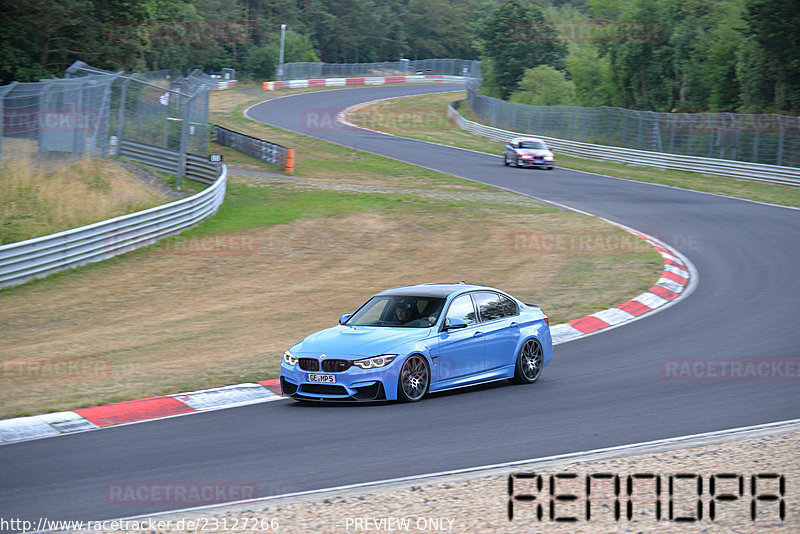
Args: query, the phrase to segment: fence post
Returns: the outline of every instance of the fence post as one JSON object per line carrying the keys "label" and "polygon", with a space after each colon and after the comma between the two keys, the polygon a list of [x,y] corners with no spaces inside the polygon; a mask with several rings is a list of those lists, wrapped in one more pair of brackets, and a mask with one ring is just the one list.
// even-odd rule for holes
{"label": "fence post", "polygon": [[5,114],[5,99],[6,95],[12,91],[14,86],[19,82],[12,82],[7,85],[0,88],[0,157],[2,157],[2,140],[4,133],[4,126],[5,122],[4,118]]}
{"label": "fence post", "polygon": [[121,156],[123,133],[124,133],[125,111],[125,107],[127,95],[127,85],[131,82],[131,77],[126,77],[122,84],[120,96],[120,103],[118,112],[117,147],[117,157]]}
{"label": "fence post", "polygon": [[[83,102],[85,84],[88,83],[89,77],[85,77],[81,79],[78,91],[77,101],[74,110],[74,123],[76,127],[75,133],[73,135],[73,153],[75,154],[85,152],[81,148],[81,137],[78,133],[77,125],[79,121],[79,117],[78,116],[79,110],[84,109]],[[85,138],[84,140],[84,149],[85,149]]]}
{"label": "fence post", "polygon": [[784,121],[783,116],[777,116],[780,126],[780,130],[778,142],[777,157],[776,165],[782,165],[783,154],[784,146],[784,136],[785,132]]}
{"label": "fence post", "polygon": [[102,111],[102,119],[99,111],[92,135],[92,152],[96,148],[98,141],[101,143],[101,151],[102,157],[107,157],[108,153],[108,136],[110,132],[111,106],[111,94],[113,89],[113,85],[117,78],[123,74],[123,71],[118,71],[114,77],[107,81],[103,92],[102,101],[100,107]]}
{"label": "fence post", "polygon": [[176,189],[180,191],[181,189],[181,181],[185,174],[186,164],[186,154],[188,142],[189,128],[189,124],[192,119],[191,114],[191,103],[197,93],[195,93],[187,99],[183,106],[180,146],[179,150],[178,161],[176,172]]}

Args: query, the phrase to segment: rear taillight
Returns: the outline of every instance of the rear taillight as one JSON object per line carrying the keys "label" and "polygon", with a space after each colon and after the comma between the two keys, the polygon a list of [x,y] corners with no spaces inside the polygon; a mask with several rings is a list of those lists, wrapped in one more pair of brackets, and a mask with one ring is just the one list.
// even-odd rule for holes
{"label": "rear taillight", "polygon": [[545,315],[543,315],[544,322],[545,321],[548,325],[548,326],[550,325],[549,320],[549,318]]}

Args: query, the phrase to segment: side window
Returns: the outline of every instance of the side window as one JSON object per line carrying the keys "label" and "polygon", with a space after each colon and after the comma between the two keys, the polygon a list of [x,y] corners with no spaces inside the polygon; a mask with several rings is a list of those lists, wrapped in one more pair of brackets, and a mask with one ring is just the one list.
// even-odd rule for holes
{"label": "side window", "polygon": [[491,292],[475,292],[475,298],[479,311],[481,321],[486,322],[496,320],[504,317],[504,312],[498,294]]}
{"label": "side window", "polygon": [[503,312],[505,317],[509,317],[518,315],[518,308],[516,303],[511,299],[506,296],[500,295],[500,299]]}
{"label": "side window", "polygon": [[447,315],[448,318],[455,318],[463,320],[469,325],[475,324],[477,322],[475,312],[470,295],[466,294],[467,295],[462,295],[453,300],[449,308]]}

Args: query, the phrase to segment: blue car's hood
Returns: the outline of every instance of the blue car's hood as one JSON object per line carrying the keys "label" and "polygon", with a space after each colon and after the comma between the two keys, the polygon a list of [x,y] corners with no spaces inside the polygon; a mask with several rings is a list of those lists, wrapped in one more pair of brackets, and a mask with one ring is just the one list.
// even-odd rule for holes
{"label": "blue car's hood", "polygon": [[323,353],[331,356],[343,356],[366,357],[389,353],[403,343],[420,340],[430,335],[430,328],[359,327],[354,327],[340,325],[311,334],[301,342],[292,347],[291,352],[296,355],[309,355],[318,356]]}

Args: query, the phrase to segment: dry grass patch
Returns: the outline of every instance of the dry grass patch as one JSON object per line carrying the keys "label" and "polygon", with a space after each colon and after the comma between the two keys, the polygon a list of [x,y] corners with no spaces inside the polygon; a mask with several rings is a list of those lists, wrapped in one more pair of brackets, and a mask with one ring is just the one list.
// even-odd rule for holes
{"label": "dry grass patch", "polygon": [[[0,323],[4,340],[0,351],[3,373],[0,377],[0,418],[276,377],[281,352],[309,333],[333,325],[340,314],[350,312],[374,292],[387,287],[422,282],[464,280],[498,286],[529,302],[540,303],[555,321],[569,318],[599,287],[602,294],[588,300],[623,301],[653,282],[658,273],[658,256],[650,252],[630,255],[624,260],[593,255],[584,266],[587,275],[577,280],[571,275],[573,253],[532,254],[513,250],[511,236],[522,230],[547,226],[553,231],[608,232],[608,226],[595,219],[567,213],[509,214],[497,218],[472,207],[446,211],[410,207],[405,214],[376,210],[350,215],[299,220],[246,232],[254,248],[205,253],[200,247],[160,248],[134,253],[125,259],[11,291],[2,296]],[[100,364],[105,373],[86,371],[66,376],[29,367],[28,361],[74,362]],[[611,259],[620,271],[641,273],[611,287],[605,287],[603,270]]]}
{"label": "dry grass patch", "polygon": [[126,169],[112,161],[84,159],[72,164],[62,164],[46,170],[35,167],[27,157],[14,160],[6,160],[0,166],[0,174],[3,178],[0,182],[0,245],[58,232],[141,210],[168,202],[168,198],[159,190],[137,178]]}

